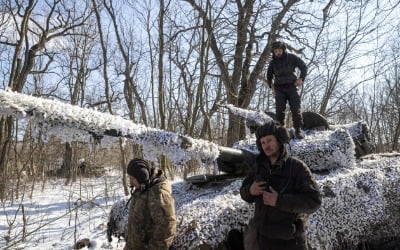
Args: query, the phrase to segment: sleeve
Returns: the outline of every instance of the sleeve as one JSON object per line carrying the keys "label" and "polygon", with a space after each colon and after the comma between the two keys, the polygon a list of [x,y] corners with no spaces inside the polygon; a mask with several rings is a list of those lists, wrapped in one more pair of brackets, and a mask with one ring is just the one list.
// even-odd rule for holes
{"label": "sleeve", "polygon": [[152,231],[152,238],[150,238],[148,244],[147,249],[168,249],[172,244],[174,237],[176,229],[176,222],[174,202],[173,198],[171,194],[168,190],[161,189],[160,192],[153,193],[153,197],[149,197],[149,208],[151,217],[154,224],[154,228]]}
{"label": "sleeve", "polygon": [[301,72],[300,74],[300,78],[304,81],[307,75],[308,71],[308,69],[306,65],[302,59],[296,56],[295,55],[296,64],[297,68],[298,66]]}
{"label": "sleeve", "polygon": [[254,176],[255,176],[253,172],[251,172],[243,181],[240,190],[240,194],[242,199],[247,202],[252,203],[255,201],[255,196],[251,195],[250,192],[250,187],[254,181],[255,180]]}
{"label": "sleeve", "polygon": [[321,197],[319,189],[317,184],[311,172],[305,164],[301,163],[297,172],[294,176],[294,188],[295,192],[291,193],[285,193],[278,196],[277,204],[277,208],[287,212],[294,213],[311,213],[315,211],[320,207],[321,203]]}
{"label": "sleeve", "polygon": [[274,73],[272,64],[272,60],[269,64],[267,71],[267,82],[269,87],[271,88],[272,86],[272,81]]}

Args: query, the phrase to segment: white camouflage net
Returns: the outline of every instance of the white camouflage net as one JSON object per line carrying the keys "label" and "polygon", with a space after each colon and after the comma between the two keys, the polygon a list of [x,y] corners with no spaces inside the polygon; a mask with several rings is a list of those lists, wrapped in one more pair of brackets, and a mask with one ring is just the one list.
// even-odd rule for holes
{"label": "white camouflage net", "polygon": [[[374,154],[359,162],[353,167],[347,169],[343,168],[333,171],[326,175],[314,174],[322,192],[322,207],[310,216],[307,237],[311,248],[317,250],[327,250],[338,249],[344,246],[355,246],[364,242],[372,242],[400,236],[400,211],[397,206],[400,202],[400,154]],[[201,188],[182,182],[173,184],[173,194],[176,203],[177,221],[178,226],[174,244],[175,249],[198,249],[202,247],[214,248],[226,240],[229,231],[234,229],[243,231],[253,214],[253,205],[245,202],[240,198],[239,189],[243,179],[239,179],[224,187]],[[124,220],[126,225],[127,219],[127,213]]]}
{"label": "white camouflage net", "polygon": [[[78,141],[91,142],[96,138],[106,145],[113,141],[117,140],[116,135],[133,141],[134,143],[142,145],[144,157],[148,160],[157,162],[157,157],[164,153],[175,165],[182,165],[190,159],[196,159],[207,164],[214,163],[219,154],[219,149],[217,144],[204,140],[196,139],[170,132],[145,126],[117,116],[60,102],[60,101],[46,99],[31,96],[9,91],[0,90],[0,115],[10,115],[16,118],[30,120],[33,124],[37,126],[37,131],[45,130],[47,138],[53,135],[59,138],[64,142]],[[107,136],[108,132],[115,136]]]}

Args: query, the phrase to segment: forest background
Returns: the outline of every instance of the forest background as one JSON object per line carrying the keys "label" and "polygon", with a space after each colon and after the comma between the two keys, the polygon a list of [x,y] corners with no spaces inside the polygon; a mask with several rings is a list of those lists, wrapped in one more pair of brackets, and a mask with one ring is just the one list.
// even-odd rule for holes
{"label": "forest background", "polygon": [[[208,140],[229,146],[246,136],[245,121],[221,108],[224,104],[261,111],[274,111],[273,93],[265,86],[266,68],[271,58],[271,43],[278,39],[287,43],[289,51],[298,55],[306,62],[309,72],[301,92],[303,111],[318,112],[333,123],[347,123],[359,120],[365,120],[371,129],[371,140],[375,143],[377,152],[398,151],[400,132],[400,23],[400,1],[296,0],[267,1],[255,0],[149,0],[145,1],[109,0],[35,0],[23,1],[0,0],[0,88],[41,97],[55,99],[75,105],[121,116],[144,125]],[[95,167],[114,166],[122,170],[122,183],[126,184],[125,167],[131,157],[140,155],[140,145],[126,145],[123,141],[109,149],[77,143],[63,143],[54,139],[46,141],[40,140],[43,135],[31,136],[34,128],[25,122],[2,116],[0,122],[0,200],[12,198],[23,172],[33,181],[44,180],[51,172],[68,177],[67,182],[75,180],[78,167],[82,160]],[[160,166],[171,176],[184,176],[197,171],[197,166],[189,162],[184,169],[174,169],[165,157],[160,157]]]}

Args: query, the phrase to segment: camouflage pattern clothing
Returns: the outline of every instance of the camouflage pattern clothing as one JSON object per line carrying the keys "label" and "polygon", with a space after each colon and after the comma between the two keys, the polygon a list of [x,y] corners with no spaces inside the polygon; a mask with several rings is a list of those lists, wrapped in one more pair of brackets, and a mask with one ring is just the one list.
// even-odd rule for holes
{"label": "camouflage pattern clothing", "polygon": [[176,229],[176,222],[174,200],[172,196],[172,190],[171,185],[167,179],[161,175],[162,171],[158,170],[156,177],[152,179],[149,186],[143,190],[135,190],[132,196],[131,206],[129,210],[128,225],[125,250],[162,250],[169,249],[172,243]]}

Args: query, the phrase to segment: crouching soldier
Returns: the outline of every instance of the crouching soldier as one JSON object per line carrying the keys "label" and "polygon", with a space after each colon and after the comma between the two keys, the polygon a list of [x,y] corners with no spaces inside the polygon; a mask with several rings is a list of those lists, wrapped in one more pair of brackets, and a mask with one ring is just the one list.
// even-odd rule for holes
{"label": "crouching soldier", "polygon": [[257,128],[256,133],[256,142],[259,152],[253,169],[243,181],[240,191],[242,199],[248,202],[255,203],[255,210],[253,219],[250,222],[249,229],[245,236],[245,243],[246,249],[276,250],[302,250],[307,249],[306,236],[305,232],[307,219],[307,215],[317,210],[321,204],[321,199],[319,190],[310,170],[303,162],[293,157],[288,156],[286,145],[289,141],[289,134],[285,128],[274,122],[269,122]]}
{"label": "crouching soldier", "polygon": [[129,210],[128,225],[126,239],[126,244],[124,250],[165,250],[170,248],[176,231],[176,223],[174,201],[172,193],[171,185],[163,174],[162,170],[150,166],[148,162],[142,159],[134,158],[128,165],[127,170],[130,180],[130,185],[134,187],[131,203]]}

